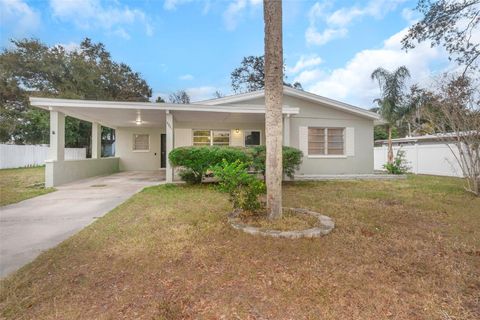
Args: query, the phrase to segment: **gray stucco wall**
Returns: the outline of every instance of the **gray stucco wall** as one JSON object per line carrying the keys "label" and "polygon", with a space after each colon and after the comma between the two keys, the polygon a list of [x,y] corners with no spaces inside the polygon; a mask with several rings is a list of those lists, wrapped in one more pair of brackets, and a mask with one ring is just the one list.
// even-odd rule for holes
{"label": "gray stucco wall", "polygon": [[[291,116],[290,125],[290,146],[300,148],[299,137],[299,133],[300,127],[316,126],[319,127],[350,127],[354,128],[354,155],[335,158],[316,158],[305,155],[300,170],[298,170],[297,175],[315,175],[338,174],[366,174],[373,173],[374,169],[373,138],[373,130],[374,124],[372,120],[316,103],[309,102],[302,99],[286,96],[284,96],[284,104],[293,107],[298,107],[300,110],[299,114]],[[235,104],[264,104],[264,98],[258,98],[247,101],[243,101]]]}
{"label": "gray stucco wall", "polygon": [[[155,170],[159,169],[161,165],[160,150],[160,135],[166,132],[160,128],[130,127],[116,128],[116,145],[115,156],[120,158],[119,165],[121,171],[130,171]],[[150,141],[149,142],[150,151],[133,151],[133,134],[149,134]]]}
{"label": "gray stucco wall", "polygon": [[46,179],[45,183],[46,187],[52,187],[64,184],[70,182],[91,177],[115,173],[119,171],[119,161],[118,157],[107,157],[109,158],[90,159],[55,161],[46,161]]}
{"label": "gray stucco wall", "polygon": [[[300,113],[296,115],[292,115],[290,121],[290,145],[300,149],[299,136],[300,127],[316,126],[321,127],[337,127],[354,128],[354,155],[331,158],[317,158],[305,156],[301,167],[297,175],[352,174],[364,174],[373,173],[374,169],[373,138],[373,121],[359,116],[316,103],[309,102],[302,99],[284,96],[284,104],[293,107],[299,107]],[[117,128],[116,156],[120,158],[120,170],[155,170],[160,168],[160,134],[166,131],[162,128],[153,128],[131,127],[131,128]],[[264,123],[256,122],[231,123],[223,122],[180,122],[174,121],[174,129],[230,129],[234,138],[233,130],[238,129],[242,131],[245,129],[262,130],[262,144],[265,144]],[[133,133],[148,133],[150,137],[150,150],[146,152],[133,152]],[[263,97],[235,104],[264,104]]]}

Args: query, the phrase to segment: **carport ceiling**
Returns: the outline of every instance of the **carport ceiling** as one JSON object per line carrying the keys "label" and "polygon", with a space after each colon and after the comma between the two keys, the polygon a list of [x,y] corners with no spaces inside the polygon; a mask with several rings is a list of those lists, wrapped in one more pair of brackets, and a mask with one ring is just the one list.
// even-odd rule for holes
{"label": "carport ceiling", "polygon": [[[95,121],[105,126],[114,128],[123,127],[134,127],[138,126],[136,122],[137,118],[141,120],[141,127],[156,127],[165,128],[165,110],[143,109],[107,108],[59,107],[55,107],[55,109],[69,116],[88,121]],[[176,122],[207,123],[264,123],[264,114],[245,114],[220,112],[194,111],[171,111]]]}

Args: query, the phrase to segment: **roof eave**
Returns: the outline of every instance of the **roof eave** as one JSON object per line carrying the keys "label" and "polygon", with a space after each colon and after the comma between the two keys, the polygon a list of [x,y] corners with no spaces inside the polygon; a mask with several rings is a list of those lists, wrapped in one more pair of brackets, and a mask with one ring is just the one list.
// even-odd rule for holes
{"label": "roof eave", "polygon": [[[153,103],[145,102],[132,102],[110,101],[83,100],[48,98],[30,97],[30,104],[33,106],[48,110],[60,107],[83,108],[123,109],[150,110],[190,111],[197,112],[215,112],[238,113],[256,113],[260,114],[265,113],[265,107],[258,105],[244,105],[240,106],[236,105],[214,105],[192,104]],[[300,109],[295,107],[283,106],[283,114],[298,114]]]}

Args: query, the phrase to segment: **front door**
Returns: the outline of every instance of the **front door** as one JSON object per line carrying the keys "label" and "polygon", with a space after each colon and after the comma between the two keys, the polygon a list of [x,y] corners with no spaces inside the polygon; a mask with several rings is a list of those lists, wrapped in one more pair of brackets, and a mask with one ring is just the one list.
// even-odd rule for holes
{"label": "front door", "polygon": [[162,168],[166,168],[166,134],[161,134],[161,142],[160,151],[161,155],[160,159],[161,163],[160,167]]}

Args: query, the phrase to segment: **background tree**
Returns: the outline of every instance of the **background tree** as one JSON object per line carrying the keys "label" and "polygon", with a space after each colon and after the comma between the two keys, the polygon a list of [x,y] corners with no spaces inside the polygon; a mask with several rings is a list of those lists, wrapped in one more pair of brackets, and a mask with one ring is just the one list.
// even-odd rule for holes
{"label": "background tree", "polygon": [[444,75],[438,82],[437,88],[433,92],[429,92],[428,96],[427,107],[422,109],[423,117],[427,119],[436,132],[438,137],[441,138],[450,149],[461,169],[466,181],[466,190],[480,197],[480,94],[477,86],[474,85],[474,80],[462,75],[458,76]]}
{"label": "background tree", "polygon": [[169,101],[170,103],[185,104],[189,104],[190,102],[190,97],[186,91],[184,90],[179,90],[179,91],[171,93],[169,96]]}
{"label": "background tree", "polygon": [[157,103],[165,103],[166,101],[160,96],[158,96],[155,101]]}
{"label": "background tree", "polygon": [[[264,89],[265,85],[265,60],[264,56],[248,56],[243,58],[240,66],[234,69],[231,74],[231,82],[232,90],[236,93],[242,93],[256,91]],[[291,84],[286,82],[286,76],[282,84],[296,89],[303,90],[302,85],[298,82]],[[282,63],[283,67],[282,74],[285,69],[285,67]]]}
{"label": "background tree", "polygon": [[480,18],[480,0],[461,0],[457,1],[447,0],[440,0],[436,1],[428,0],[419,0],[416,10],[423,14],[423,18],[411,27],[407,35],[402,41],[404,49],[410,49],[415,47],[417,43],[429,40],[432,46],[442,45],[450,55],[450,58],[456,60],[459,64],[464,66],[464,73],[470,68],[475,69],[479,68],[480,44],[473,34],[479,32]]}
{"label": "background tree", "polygon": [[276,219],[281,218],[282,214],[282,119],[283,93],[283,72],[284,68],[283,61],[282,22],[282,0],[274,1],[264,0],[265,45],[265,101],[266,111],[265,116],[266,138],[266,176],[267,198],[267,214],[270,219]]}
{"label": "background tree", "polygon": [[[374,128],[374,141],[381,140],[387,140],[388,138],[388,131],[385,125],[376,125]],[[396,126],[395,128],[394,126],[392,129],[392,139],[398,138],[399,137]]]}
{"label": "background tree", "polygon": [[[29,107],[28,96],[35,96],[65,98],[134,101],[148,101],[151,94],[151,90],[146,81],[141,78],[140,74],[131,70],[129,66],[112,61],[110,54],[101,43],[94,43],[86,37],[80,44],[78,49],[70,51],[59,45],[49,47],[36,39],[13,40],[11,49],[4,49],[0,56],[0,137],[2,142],[29,143],[48,143],[49,131],[49,112]],[[66,122],[66,147],[84,147],[90,145],[91,124],[68,116]],[[104,137],[114,137],[109,128],[104,128]]]}
{"label": "background tree", "polygon": [[221,91],[217,90],[214,92],[214,98],[221,98],[225,96]]}
{"label": "background tree", "polygon": [[379,84],[381,92],[381,98],[375,100],[379,106],[378,112],[386,122],[386,126],[388,134],[388,150],[387,161],[389,164],[393,163],[392,131],[395,124],[409,111],[402,104],[404,95],[403,91],[405,87],[405,80],[411,75],[405,66],[401,66],[393,72],[390,72],[383,68],[377,68],[371,75],[372,80],[377,80]]}

